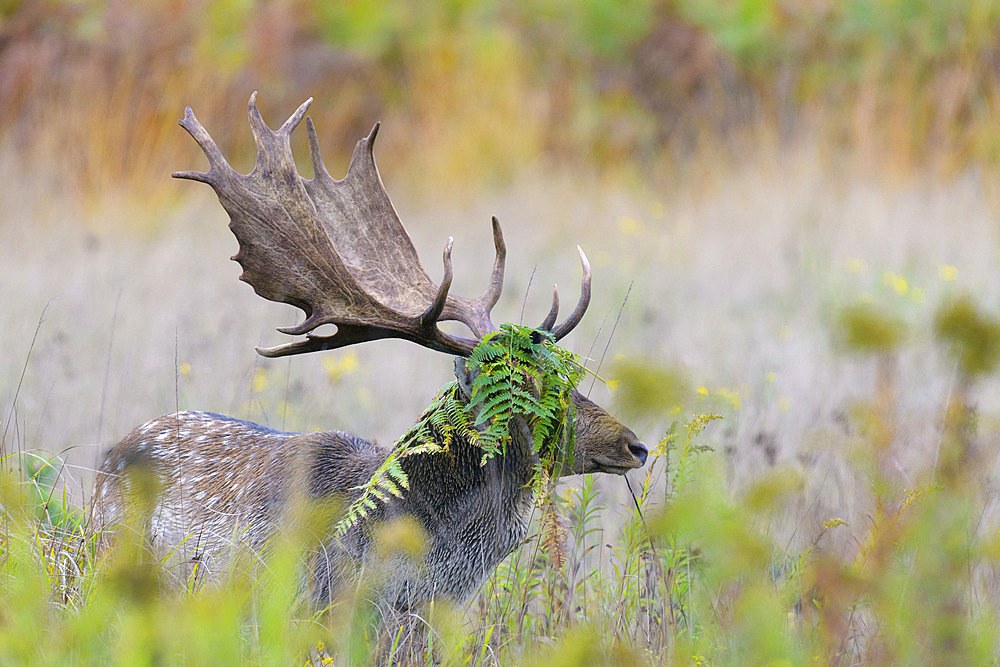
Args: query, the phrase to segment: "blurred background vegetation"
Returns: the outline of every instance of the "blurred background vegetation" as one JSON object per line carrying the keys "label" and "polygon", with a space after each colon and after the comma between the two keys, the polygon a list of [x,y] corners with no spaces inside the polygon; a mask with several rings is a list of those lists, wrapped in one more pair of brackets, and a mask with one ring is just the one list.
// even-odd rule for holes
{"label": "blurred background vegetation", "polygon": [[[478,294],[492,258],[488,216],[500,216],[511,252],[498,320],[542,321],[554,279],[575,300],[575,242],[585,247],[594,265],[595,292],[588,316],[565,342],[605,378],[582,389],[630,423],[651,447],[656,460],[628,478],[594,476],[560,485],[559,504],[569,523],[567,554],[532,541],[498,570],[456,622],[455,652],[441,662],[488,664],[693,663],[976,664],[998,660],[1000,608],[1000,187],[1000,0],[538,0],[130,1],[0,0],[0,419],[0,467],[20,477],[0,475],[0,588],[0,654],[7,662],[141,662],[181,655],[193,662],[293,660],[311,640],[325,641],[342,664],[357,663],[373,642],[366,619],[302,619],[293,603],[294,567],[288,567],[288,600],[240,584],[178,600],[142,584],[159,571],[135,569],[130,550],[96,563],[81,506],[104,448],[145,419],[177,409],[207,409],[289,430],[345,429],[389,445],[410,425],[451,372],[441,356],[395,340],[295,359],[262,360],[252,346],[282,343],[272,327],[300,318],[291,308],[255,298],[226,258],[236,247],[209,188],[170,181],[170,171],[203,167],[205,157],[175,123],[190,104],[238,170],[250,170],[254,151],[243,111],[253,89],[266,120],[275,127],[307,96],[331,174],[343,174],[354,142],[382,120],[377,157],[388,189],[434,280],[443,237],[456,236],[455,293]],[[307,154],[301,131],[293,139],[298,159]]]}
{"label": "blurred background vegetation", "polygon": [[[696,155],[740,159],[748,142],[791,142],[806,134],[881,169],[906,170],[929,163],[945,171],[1000,163],[1000,126],[994,122],[1000,89],[1000,0],[624,0],[527,0],[515,4],[491,0],[452,0],[430,3],[407,0],[286,0],[266,4],[249,0],[33,0],[0,2],[0,145],[30,168],[42,166],[58,183],[92,193],[115,187],[148,196],[170,170],[190,162],[194,147],[178,139],[174,123],[188,103],[213,127],[258,88],[265,117],[275,119],[309,95],[319,99],[312,112],[328,143],[348,146],[378,119],[393,120],[397,131],[385,137],[381,157],[424,177],[421,186],[461,188],[506,179],[524,165],[538,162],[583,165],[606,174],[647,177],[658,169],[679,170]],[[220,145],[235,146],[246,163],[252,155],[248,132],[236,122],[215,130]]]}

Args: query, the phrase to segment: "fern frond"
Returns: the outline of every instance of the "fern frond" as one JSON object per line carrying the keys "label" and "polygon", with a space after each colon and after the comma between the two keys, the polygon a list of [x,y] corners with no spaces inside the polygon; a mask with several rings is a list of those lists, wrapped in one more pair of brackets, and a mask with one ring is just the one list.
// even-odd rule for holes
{"label": "fern frond", "polygon": [[537,468],[531,487],[538,492],[549,480],[548,472],[560,460],[571,469],[573,463],[575,419],[570,392],[587,372],[576,355],[556,345],[552,334],[505,322],[498,331],[486,335],[472,351],[467,362],[480,370],[473,382],[469,401],[461,400],[456,381],[446,385],[408,431],[399,439],[387,458],[364,484],[356,488],[360,493],[335,529],[338,537],[393,498],[401,498],[410,487],[408,478],[399,461],[408,456],[433,454],[447,451],[456,437],[482,451],[481,464],[496,456],[503,456],[512,438],[510,427],[512,418],[524,418],[530,427],[533,449],[544,462]]}

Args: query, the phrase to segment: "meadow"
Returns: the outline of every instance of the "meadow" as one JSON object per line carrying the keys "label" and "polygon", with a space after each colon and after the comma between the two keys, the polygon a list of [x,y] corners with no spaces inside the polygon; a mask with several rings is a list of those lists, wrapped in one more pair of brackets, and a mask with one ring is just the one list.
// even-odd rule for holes
{"label": "meadow", "polygon": [[[208,187],[168,179],[169,170],[199,168],[202,159],[182,130],[161,120],[180,117],[185,104],[250,166],[244,108],[248,79],[278,80],[280,65],[245,62],[240,40],[208,40],[226,86],[207,76],[188,84],[152,67],[166,88],[155,106],[126,58],[116,85],[98,75],[99,59],[78,58],[68,84],[10,78],[6,103],[0,155],[0,350],[0,452],[3,462],[0,550],[0,662],[7,664],[437,663],[450,664],[987,664],[997,662],[1000,543],[997,454],[1000,443],[1000,253],[995,166],[990,155],[991,86],[974,86],[981,98],[951,97],[957,115],[940,121],[940,86],[920,98],[915,81],[947,81],[948,70],[982,75],[979,61],[946,40],[915,55],[897,88],[866,98],[886,74],[872,65],[860,82],[810,67],[836,51],[848,65],[867,32],[801,60],[798,121],[789,130],[779,86],[759,82],[784,61],[752,40],[796,46],[795,31],[736,34],[690,1],[681,13],[716,40],[758,113],[737,132],[721,132],[725,117],[658,143],[662,160],[632,148],[656,139],[657,118],[629,107],[633,98],[577,85],[626,66],[615,59],[638,27],[616,26],[622,40],[547,73],[571,90],[569,131],[545,135],[555,107],[525,74],[539,54],[518,51],[510,29],[484,32],[527,63],[504,68],[491,59],[465,59],[487,24],[471,11],[452,42],[432,20],[415,42],[397,45],[392,26],[336,37],[389,73],[376,102],[358,93],[358,81],[316,84],[316,120],[331,173],[342,173],[355,140],[381,117],[379,166],[388,191],[434,281],[445,236],[455,236],[455,294],[479,294],[492,258],[488,219],[499,216],[509,245],[507,280],[495,317],[534,325],[545,316],[552,282],[575,300],[578,242],[594,264],[594,297],[588,316],[564,342],[602,378],[580,388],[634,428],[656,456],[626,477],[567,478],[540,508],[529,541],[500,566],[466,607],[436,606],[409,626],[419,640],[380,635],[362,586],[332,610],[310,611],[298,591],[296,536],[276,544],[269,566],[236,569],[221,586],[165,586],[159,562],[127,540],[110,554],[96,552],[84,510],[103,451],[139,423],[178,409],[212,410],[287,430],[345,430],[390,446],[452,376],[450,360],[402,341],[383,341],[302,358],[264,360],[252,348],[282,342],[274,328],[298,321],[298,310],[262,301],[239,281],[227,219]],[[299,101],[306,75],[261,94],[265,119],[275,126]],[[817,80],[857,105],[840,116],[808,87]],[[26,132],[26,110],[47,109],[50,134]],[[80,104],[80,117],[68,122],[57,103]],[[886,62],[908,43],[904,32],[883,53]],[[435,56],[414,66],[420,48]],[[13,44],[35,44],[15,30]],[[722,82],[726,67],[705,76]]]}

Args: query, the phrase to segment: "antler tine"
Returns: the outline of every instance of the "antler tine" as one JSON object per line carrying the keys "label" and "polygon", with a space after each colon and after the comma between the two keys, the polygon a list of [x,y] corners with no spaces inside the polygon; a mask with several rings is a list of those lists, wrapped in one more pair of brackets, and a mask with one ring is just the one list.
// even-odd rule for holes
{"label": "antler tine", "polygon": [[[365,172],[369,167],[374,165],[374,144],[380,128],[380,122],[376,121],[368,135],[357,143],[349,164],[347,176],[345,176],[345,180],[351,178],[352,174]],[[379,181],[382,179],[377,174],[377,169],[375,169]]]}
{"label": "antler tine", "polygon": [[214,183],[216,169],[226,171],[231,169],[218,147],[207,131],[195,116],[190,106],[185,109],[185,117],[177,123],[193,137],[208,159],[210,167],[208,172],[190,171],[179,171],[171,173],[173,178],[193,180],[210,184]]}
{"label": "antler tine", "polygon": [[282,139],[286,142],[290,141],[291,134],[301,121],[313,100],[311,97],[301,104],[277,131],[271,130],[262,117],[256,104],[257,90],[251,94],[248,104],[248,115],[252,133],[257,150],[257,166],[269,170],[275,154],[274,143]]}
{"label": "antler tine", "polygon": [[260,148],[261,139],[265,136],[269,135],[273,133],[264,121],[256,104],[257,91],[253,91],[249,99],[248,106],[248,116],[253,136],[258,146],[258,153]]}
{"label": "antler tine", "polygon": [[506,248],[499,220],[494,216],[491,221],[496,255],[491,275],[490,283],[482,295],[476,298],[450,297],[440,314],[440,320],[454,320],[464,323],[478,339],[497,329],[491,320],[491,309],[498,301],[502,292],[505,268]]}
{"label": "antler tine", "polygon": [[[301,104],[277,131],[271,130],[262,117],[256,104],[257,90],[251,94],[248,104],[248,117],[256,148],[256,163],[255,168],[270,172],[282,166],[283,159],[286,153],[290,156],[290,138],[291,134],[301,121],[313,100],[311,97]],[[283,150],[276,147],[282,143],[287,144]]]}
{"label": "antler tine", "polygon": [[290,136],[302,120],[313,101],[313,97],[310,97],[299,106],[296,110],[285,122],[277,132]]}
{"label": "antler tine", "polygon": [[360,330],[353,331],[347,327],[338,328],[337,333],[329,336],[320,336],[308,335],[306,339],[276,346],[267,348],[255,347],[255,351],[262,356],[269,358],[276,358],[312,352],[335,349],[380,338],[393,337],[390,332],[368,332]]}
{"label": "antler tine", "polygon": [[421,315],[419,321],[426,326],[432,327],[436,328],[436,324],[445,306],[453,277],[453,271],[451,254],[453,246],[453,237],[448,237],[443,253],[444,275],[436,296],[434,301]]}
{"label": "antler tine", "polygon": [[589,305],[591,294],[591,268],[583,249],[577,246],[582,266],[583,271],[581,295],[576,307],[567,320],[553,328],[551,331],[557,341],[566,336],[581,320]]}
{"label": "antler tine", "polygon": [[322,157],[317,134],[311,117],[306,117],[306,124],[309,148],[314,174],[314,179],[320,177],[330,178]]}
{"label": "antler tine", "polygon": [[425,339],[419,339],[384,330],[377,330],[366,327],[353,329],[343,325],[336,334],[328,336],[307,335],[307,339],[272,347],[255,347],[255,351],[262,356],[269,358],[280,358],[286,356],[336,349],[354,344],[385,338],[402,338],[440,352],[466,357],[470,355],[478,341],[437,331],[438,335],[431,344]]}
{"label": "antler tine", "polygon": [[498,217],[492,216],[492,228],[496,254],[489,286],[479,300],[488,311],[498,302],[502,292],[505,270],[506,247]]}
{"label": "antler tine", "polygon": [[553,298],[551,307],[546,317],[538,329],[549,332],[550,333],[558,315],[559,307],[559,298],[557,285],[553,285]]}
{"label": "antler tine", "polygon": [[465,357],[471,354],[478,341],[441,332],[433,321],[426,326],[427,331],[415,336],[413,332],[403,331],[395,331],[364,325],[340,324],[335,334],[326,336],[307,334],[306,339],[268,348],[254,347],[259,355],[269,358],[276,358],[312,352],[336,349],[358,343],[385,338],[402,338],[434,350]]}

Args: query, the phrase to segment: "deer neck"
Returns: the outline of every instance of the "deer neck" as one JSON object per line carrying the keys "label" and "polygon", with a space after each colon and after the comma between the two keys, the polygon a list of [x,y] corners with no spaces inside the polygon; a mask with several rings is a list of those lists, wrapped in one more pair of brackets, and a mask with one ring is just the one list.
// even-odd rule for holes
{"label": "deer neck", "polygon": [[482,462],[483,450],[456,433],[444,451],[402,458],[401,463],[410,481],[409,497],[423,496],[440,504],[463,506],[469,503],[490,509],[505,510],[513,503],[520,503],[524,497],[530,500],[531,492],[528,486],[534,471],[537,458],[532,449],[529,430],[522,418],[515,418],[512,428],[512,437],[505,453]]}
{"label": "deer neck", "polygon": [[533,496],[529,484],[534,472],[535,459],[530,441],[523,437],[528,427],[520,420],[522,428],[516,427],[505,455],[493,457],[482,465],[482,449],[460,437],[454,437],[447,451],[404,458],[402,464],[410,482],[410,488],[390,513],[412,514],[421,522],[428,536],[426,594],[449,597],[459,601],[467,599],[491,571],[525,539],[533,503]]}

